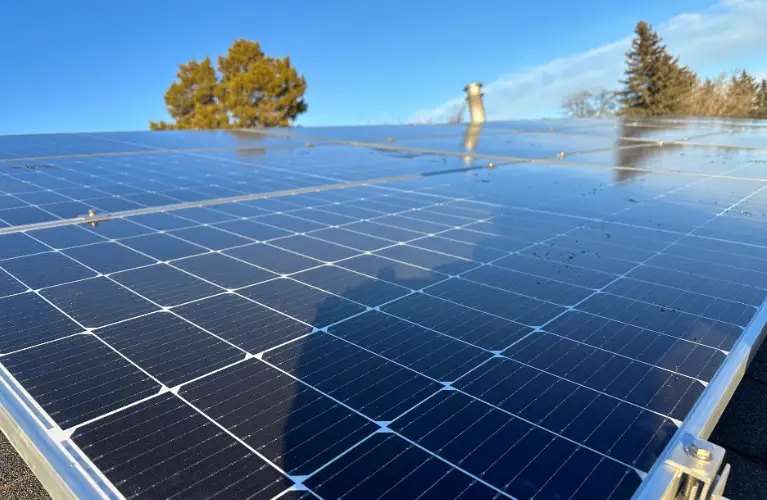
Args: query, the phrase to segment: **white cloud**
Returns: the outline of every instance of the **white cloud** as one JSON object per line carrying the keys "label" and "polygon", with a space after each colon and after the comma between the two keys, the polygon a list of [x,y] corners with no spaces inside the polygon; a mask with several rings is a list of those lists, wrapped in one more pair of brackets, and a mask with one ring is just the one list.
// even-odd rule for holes
{"label": "white cloud", "polygon": [[[545,64],[522,71],[505,75],[484,86],[487,119],[496,120],[538,117],[558,107],[563,97],[574,91],[589,88],[616,88],[618,80],[623,76],[625,53],[629,48],[633,34],[627,34],[626,38],[598,47],[587,52],[553,60]],[[705,11],[678,15],[656,27],[672,53],[680,56],[681,62],[703,75],[732,70],[732,60],[739,64],[750,58],[764,57],[764,49],[767,45],[767,0],[722,0]],[[463,95],[430,110],[425,110],[415,114],[414,121],[442,121],[454,114],[455,110],[463,101]],[[755,74],[767,75],[767,69],[759,68]]]}

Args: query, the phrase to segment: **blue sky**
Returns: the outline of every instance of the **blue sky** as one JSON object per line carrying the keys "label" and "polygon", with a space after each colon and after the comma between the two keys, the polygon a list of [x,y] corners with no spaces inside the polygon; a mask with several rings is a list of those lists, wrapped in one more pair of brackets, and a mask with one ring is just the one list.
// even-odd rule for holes
{"label": "blue sky", "polygon": [[[231,1],[216,3],[196,1],[135,0],[130,2],[26,0],[4,5],[0,25],[0,133],[19,133],[146,129],[148,120],[166,118],[162,96],[174,78],[179,62],[222,54],[236,37],[259,40],[267,55],[289,55],[297,69],[307,77],[309,112],[298,121],[304,125],[404,122],[416,116],[438,117],[460,96],[463,85],[475,79],[488,83],[491,100],[506,103],[490,111],[491,118],[541,115],[555,109],[561,97],[556,91],[535,101],[535,107],[510,105],[538,82],[542,71],[549,80],[557,78],[558,61],[575,61],[605,47],[612,51],[609,64],[619,76],[622,43],[640,18],[671,29],[671,36],[686,40],[682,33],[673,34],[674,21],[683,16],[718,16],[748,4],[762,12],[766,0],[724,0],[712,8],[715,2],[694,0],[619,2],[612,0],[527,2],[504,0],[446,1],[434,2],[391,0],[384,2],[329,1],[317,2],[278,2]],[[737,48],[713,61],[695,61],[713,68],[746,65],[767,69],[767,62],[755,52],[744,53]],[[615,80],[613,73],[599,76],[598,82]]]}

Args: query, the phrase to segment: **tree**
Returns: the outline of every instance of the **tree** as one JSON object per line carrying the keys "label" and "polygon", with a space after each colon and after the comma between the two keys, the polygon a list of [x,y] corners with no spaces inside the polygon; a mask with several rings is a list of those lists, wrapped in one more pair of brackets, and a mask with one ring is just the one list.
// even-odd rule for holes
{"label": "tree", "polygon": [[626,79],[621,81],[625,88],[618,92],[618,99],[622,106],[622,114],[633,116],[644,116],[678,114],[683,112],[685,96],[695,87],[698,78],[686,67],[680,66],[678,59],[670,55],[662,43],[662,39],[645,21],[640,21],[635,28],[636,37],[633,39],[631,49],[626,54],[627,68],[625,72]]}
{"label": "tree", "polygon": [[695,87],[686,97],[684,108],[684,114],[691,116],[726,116],[728,107],[727,98],[729,82],[726,74],[722,73],[715,79],[708,78],[698,83]]}
{"label": "tree", "polygon": [[222,128],[226,125],[226,116],[218,105],[215,98],[215,92],[217,84],[217,76],[210,59],[206,58],[200,63],[192,59],[188,64],[182,64],[177,75],[178,81],[173,83],[164,96],[168,112],[175,121],[175,124],[170,124],[163,121],[157,122],[150,122],[150,128],[154,130],[181,129]]}
{"label": "tree", "polygon": [[591,102],[593,95],[591,91],[587,90],[580,90],[570,94],[563,99],[561,106],[566,115],[573,118],[584,118],[594,116],[594,109]]}
{"label": "tree", "polygon": [[618,104],[616,100],[616,92],[605,89],[599,89],[592,92],[592,101],[595,112],[595,116],[601,118],[615,116],[618,108]]}
{"label": "tree", "polygon": [[219,57],[218,67],[222,77],[219,85],[216,89],[216,97],[231,116],[233,126],[241,128],[287,126],[300,114],[306,111],[307,106],[302,98],[307,86],[304,77],[299,75],[291,65],[288,56],[283,59],[266,57],[261,50],[259,43],[240,39],[236,41],[229,50],[227,57]]}
{"label": "tree", "polygon": [[296,117],[307,110],[307,105],[303,99],[307,86],[305,78],[298,74],[288,58],[275,58],[266,56],[262,51],[258,42],[241,39],[235,41],[226,55],[218,58],[218,74],[213,66],[209,57],[200,62],[194,60],[180,66],[176,82],[172,83],[165,95],[166,108],[175,123],[149,121],[151,130],[243,128],[290,126]]}
{"label": "tree", "polygon": [[762,79],[762,80],[758,88],[754,102],[754,108],[752,114],[752,116],[756,118],[767,119],[767,79]]}
{"label": "tree", "polygon": [[755,78],[749,74],[746,70],[742,70],[740,73],[736,74],[731,77],[727,91],[727,101],[728,103],[726,116],[737,117],[748,117],[752,115],[758,88]]}
{"label": "tree", "polygon": [[595,89],[593,90],[581,90],[571,93],[563,99],[561,106],[565,115],[574,118],[599,117],[601,118],[614,116],[617,109],[617,103],[615,97],[615,92],[604,89]]}

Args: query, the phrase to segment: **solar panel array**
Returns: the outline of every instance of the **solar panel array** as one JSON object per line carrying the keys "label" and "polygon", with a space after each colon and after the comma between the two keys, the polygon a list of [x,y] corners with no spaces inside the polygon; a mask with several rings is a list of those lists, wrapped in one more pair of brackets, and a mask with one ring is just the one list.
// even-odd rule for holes
{"label": "solar panel array", "polygon": [[[765,151],[656,143],[673,139],[738,145],[766,137],[758,128],[731,133],[717,124],[562,122],[487,124],[467,168],[462,155],[463,127],[414,127],[296,130],[297,137],[187,132],[0,137],[0,145],[0,295],[0,363],[33,413],[80,467],[99,480],[106,496],[131,498],[527,498],[618,499],[631,497],[767,296]],[[63,221],[93,210],[115,214],[95,225]],[[232,203],[210,200],[260,193],[265,197]],[[402,175],[379,185],[356,185],[352,181]],[[181,202],[204,202],[204,206],[166,209]],[[142,215],[120,216],[120,211],[146,209]],[[508,166],[484,168],[488,160]],[[317,192],[287,193],[305,187]]]}

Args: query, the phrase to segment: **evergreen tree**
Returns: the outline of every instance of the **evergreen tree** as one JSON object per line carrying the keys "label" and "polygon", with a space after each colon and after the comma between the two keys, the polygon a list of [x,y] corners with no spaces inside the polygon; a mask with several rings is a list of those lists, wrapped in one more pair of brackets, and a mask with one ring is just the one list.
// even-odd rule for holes
{"label": "evergreen tree", "polygon": [[767,119],[767,79],[762,79],[762,80],[758,87],[754,101],[754,105],[752,115],[753,117],[763,119]]}
{"label": "evergreen tree", "polygon": [[172,83],[164,97],[168,112],[174,122],[150,122],[151,130],[242,128],[288,126],[308,107],[302,98],[307,86],[305,79],[291,66],[289,58],[276,58],[264,56],[259,43],[240,39],[234,42],[227,55],[218,59],[218,75],[209,58],[180,65],[176,82]]}
{"label": "evergreen tree", "polygon": [[302,97],[307,87],[304,77],[299,75],[291,65],[288,56],[282,59],[266,57],[261,50],[259,43],[240,39],[233,44],[226,57],[219,57],[218,69],[222,76],[221,81],[216,90],[216,96],[224,108],[230,113],[233,126],[239,128],[289,126],[296,117],[307,110],[307,106]]}
{"label": "evergreen tree", "polygon": [[631,49],[626,55],[627,68],[625,72],[626,79],[620,82],[625,86],[618,94],[622,114],[633,116],[667,115],[684,113],[685,96],[690,93],[697,83],[697,76],[686,67],[679,65],[678,59],[669,54],[659,35],[645,21],[640,21],[636,27]]}
{"label": "evergreen tree", "polygon": [[727,116],[738,117],[748,117],[752,115],[757,94],[758,86],[754,77],[749,74],[746,70],[742,70],[741,72],[732,76],[727,89]]}
{"label": "evergreen tree", "polygon": [[193,60],[186,64],[181,64],[177,75],[178,81],[171,84],[164,97],[168,112],[176,123],[156,122],[150,122],[151,130],[181,129],[220,128],[226,124],[226,116],[221,113],[214,94],[217,84],[217,75],[209,57],[200,62]]}

